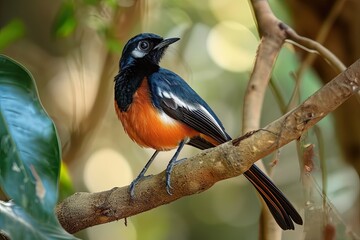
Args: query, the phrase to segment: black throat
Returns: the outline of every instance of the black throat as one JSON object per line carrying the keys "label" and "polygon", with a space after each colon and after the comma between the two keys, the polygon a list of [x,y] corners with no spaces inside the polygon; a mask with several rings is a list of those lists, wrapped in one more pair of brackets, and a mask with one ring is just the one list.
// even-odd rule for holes
{"label": "black throat", "polygon": [[121,69],[119,73],[115,76],[115,99],[119,109],[122,112],[126,112],[131,104],[133,100],[133,96],[134,94],[140,86],[145,77],[147,77],[158,70],[159,66],[151,63],[142,59],[138,59],[135,64],[128,66],[123,69]]}

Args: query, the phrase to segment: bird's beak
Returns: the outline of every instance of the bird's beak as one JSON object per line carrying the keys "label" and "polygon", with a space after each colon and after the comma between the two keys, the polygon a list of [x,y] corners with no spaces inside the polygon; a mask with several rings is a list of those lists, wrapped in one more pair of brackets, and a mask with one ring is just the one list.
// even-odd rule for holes
{"label": "bird's beak", "polygon": [[169,39],[165,39],[158,44],[153,48],[156,50],[161,49],[168,46],[173,43],[174,43],[179,40],[181,39],[179,38],[167,38]]}

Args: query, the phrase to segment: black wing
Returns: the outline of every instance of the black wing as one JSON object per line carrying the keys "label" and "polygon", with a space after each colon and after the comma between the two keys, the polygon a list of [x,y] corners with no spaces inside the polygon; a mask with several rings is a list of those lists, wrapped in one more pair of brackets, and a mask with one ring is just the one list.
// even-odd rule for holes
{"label": "black wing", "polygon": [[154,74],[149,78],[155,105],[169,116],[184,123],[190,127],[212,138],[218,142],[221,143],[225,142],[231,139],[229,135],[225,131],[223,125],[215,114],[202,98],[181,78],[177,75],[165,69],[162,69],[158,72]]}

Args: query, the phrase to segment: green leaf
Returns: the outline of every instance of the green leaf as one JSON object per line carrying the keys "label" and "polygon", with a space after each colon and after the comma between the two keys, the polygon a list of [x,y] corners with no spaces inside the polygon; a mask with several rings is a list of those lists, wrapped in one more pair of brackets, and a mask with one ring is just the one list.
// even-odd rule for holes
{"label": "green leaf", "polygon": [[55,129],[53,123],[41,106],[33,80],[29,73],[21,66],[5,56],[1,56],[0,61],[0,133],[0,166],[1,172],[0,183],[6,194],[18,204],[29,211],[32,215],[45,216],[52,212],[57,200],[57,180],[59,175],[60,161],[60,154],[58,141]]}
{"label": "green leaf", "polygon": [[24,35],[25,31],[25,29],[24,25],[22,21],[18,19],[14,19],[2,28],[0,30],[0,51],[1,51],[10,44],[16,40],[20,38]]}
{"label": "green leaf", "polygon": [[[41,231],[43,227],[47,229],[54,228],[61,229],[54,213],[54,209],[58,198],[58,194],[57,190],[60,166],[60,150],[56,131],[53,123],[43,108],[39,100],[36,87],[30,73],[23,67],[8,57],[0,55],[0,176],[0,186],[9,197],[13,200],[14,204],[7,208],[1,210],[13,211],[24,228],[30,218],[32,223]],[[12,220],[1,214],[1,223],[6,225],[0,225],[0,229],[9,234],[11,239],[25,239],[23,238],[17,238],[10,234],[12,229],[8,222]]]}
{"label": "green leaf", "polygon": [[[60,226],[57,222],[54,215],[52,219],[47,223],[41,222],[31,216],[22,208],[18,206],[11,202],[6,203],[0,201],[0,225],[5,234],[12,239],[33,240],[49,240],[56,239],[71,240],[75,238],[64,230]],[[2,226],[6,226],[5,228]]]}
{"label": "green leaf", "polygon": [[52,33],[57,37],[67,37],[75,31],[77,25],[77,21],[75,15],[75,5],[73,1],[69,0],[65,1],[64,1],[55,19],[52,29]]}

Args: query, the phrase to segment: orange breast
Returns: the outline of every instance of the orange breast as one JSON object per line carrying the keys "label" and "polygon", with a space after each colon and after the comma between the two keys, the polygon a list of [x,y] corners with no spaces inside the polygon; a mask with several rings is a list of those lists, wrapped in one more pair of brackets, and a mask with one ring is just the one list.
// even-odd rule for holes
{"label": "orange breast", "polygon": [[149,88],[147,79],[144,79],[141,85],[134,95],[133,97],[133,101],[126,112],[121,112],[118,108],[116,101],[115,102],[115,108],[119,119],[122,123],[125,131],[131,139],[141,146],[153,148],[157,150],[169,150],[175,148],[184,139],[193,137],[199,135],[197,131],[192,129],[184,124],[171,118],[164,113],[161,115],[159,111],[155,108],[151,102]]}

